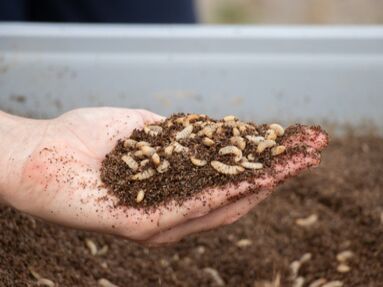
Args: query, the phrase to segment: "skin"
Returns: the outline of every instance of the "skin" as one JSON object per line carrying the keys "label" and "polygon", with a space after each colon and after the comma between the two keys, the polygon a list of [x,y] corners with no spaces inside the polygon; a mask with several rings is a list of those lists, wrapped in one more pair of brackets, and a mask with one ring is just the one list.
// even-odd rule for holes
{"label": "skin", "polygon": [[88,108],[70,111],[57,118],[48,120],[34,120],[17,117],[0,112],[0,148],[2,152],[0,156],[0,201],[21,211],[46,220],[70,227],[118,235],[148,246],[158,246],[176,242],[188,235],[230,224],[247,214],[251,209],[268,196],[276,186],[288,177],[294,176],[305,169],[318,165],[320,158],[319,152],[327,145],[327,135],[306,127],[300,134],[287,138],[284,145],[291,146],[304,144],[308,146],[308,153],[285,158],[284,164],[274,165],[275,173],[255,181],[257,193],[249,193],[250,182],[243,182],[238,187],[229,186],[202,191],[203,200],[191,198],[178,207],[172,202],[150,214],[138,209],[114,206],[116,199],[101,187],[99,171],[104,156],[111,151],[119,138],[127,137],[135,129],[164,118],[148,111],[112,108]]}

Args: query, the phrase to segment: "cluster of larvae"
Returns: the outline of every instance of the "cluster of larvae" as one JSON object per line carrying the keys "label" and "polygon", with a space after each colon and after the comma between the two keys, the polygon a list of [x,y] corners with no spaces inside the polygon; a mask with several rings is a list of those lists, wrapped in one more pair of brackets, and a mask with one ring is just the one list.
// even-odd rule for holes
{"label": "cluster of larvae", "polygon": [[[129,138],[124,141],[124,147],[134,150],[125,154],[121,158],[134,173],[130,176],[130,180],[137,181],[145,180],[153,176],[157,173],[164,173],[168,171],[170,167],[170,163],[167,159],[174,153],[181,153],[186,154],[194,166],[201,167],[209,164],[213,169],[219,173],[227,175],[236,175],[248,169],[256,170],[263,168],[263,164],[259,162],[254,162],[255,158],[253,154],[244,155],[243,152],[249,142],[256,147],[255,152],[259,155],[269,148],[272,156],[277,156],[285,152],[286,148],[282,145],[277,145],[276,139],[284,134],[284,130],[282,126],[278,124],[271,124],[266,132],[263,136],[259,135],[254,125],[239,121],[236,117],[231,115],[224,117],[222,121],[217,122],[209,120],[206,115],[194,114],[190,114],[172,120],[168,120],[162,125],[168,129],[175,125],[182,127],[175,132],[171,139],[171,143],[164,147],[158,146],[153,147],[149,142],[143,141],[138,141]],[[216,160],[209,162],[190,153],[189,148],[181,144],[180,142],[188,139],[192,139],[197,137],[201,138],[201,144],[210,147],[215,145],[214,134],[223,135],[227,128],[231,129],[230,145],[223,147],[218,150],[218,155],[232,155],[235,165],[229,165]],[[163,132],[163,127],[156,125],[148,125],[144,127],[144,132],[151,137],[155,137],[159,135]],[[139,190],[136,200],[139,204],[144,198],[145,194],[144,190]],[[145,167],[151,160],[156,168],[150,167]],[[245,136],[241,135],[250,130]]]}

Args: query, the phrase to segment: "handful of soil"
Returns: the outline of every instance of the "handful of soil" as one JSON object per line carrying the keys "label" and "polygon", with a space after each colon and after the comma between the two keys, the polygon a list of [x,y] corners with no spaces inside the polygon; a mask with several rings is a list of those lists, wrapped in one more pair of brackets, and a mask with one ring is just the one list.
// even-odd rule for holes
{"label": "handful of soil", "polygon": [[175,114],[160,123],[145,126],[142,130],[134,130],[130,137],[126,139],[119,140],[113,151],[106,155],[101,167],[101,178],[109,192],[117,197],[120,205],[139,207],[153,207],[171,200],[175,200],[180,203],[193,196],[197,196],[199,192],[208,187],[220,187],[229,183],[236,184],[245,180],[249,181],[273,173],[271,166],[281,160],[281,155],[302,152],[302,147],[288,148],[281,144],[286,136],[296,133],[301,126],[291,127],[285,131],[279,124],[263,125],[258,126],[254,123],[240,121],[233,116],[228,116],[220,120],[213,120],[205,115],[191,114]]}

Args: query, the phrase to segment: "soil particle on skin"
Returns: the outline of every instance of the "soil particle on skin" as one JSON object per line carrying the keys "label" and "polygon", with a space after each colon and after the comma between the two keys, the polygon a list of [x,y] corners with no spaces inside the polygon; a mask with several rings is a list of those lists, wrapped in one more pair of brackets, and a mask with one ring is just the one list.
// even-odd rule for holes
{"label": "soil particle on skin", "polygon": [[[195,115],[175,114],[161,123],[149,126],[141,130],[134,130],[129,139],[129,144],[124,143],[126,139],[119,140],[114,150],[107,154],[102,164],[101,173],[101,179],[110,193],[118,198],[121,205],[150,208],[174,200],[180,204],[185,200],[193,196],[197,197],[199,192],[208,187],[221,187],[229,183],[237,184],[245,180],[249,181],[273,174],[273,166],[284,162],[286,158],[298,153],[306,153],[307,147],[303,144],[299,146],[283,148],[280,155],[272,156],[272,146],[277,147],[292,135],[299,133],[304,126],[297,125],[286,129],[285,134],[276,137],[274,143],[262,152],[257,152],[257,144],[251,141],[247,137],[264,136],[271,128],[267,125],[256,125],[252,123],[245,123],[236,119],[228,121],[223,120],[217,121],[202,115]],[[239,155],[221,153],[222,148],[236,145],[231,141],[235,133],[245,145],[240,150],[237,146],[236,151]],[[155,162],[151,156],[155,150],[156,159],[162,162],[167,161],[168,168],[163,172],[156,172],[159,162]],[[242,166],[243,160],[263,164],[261,169],[249,169]],[[147,142],[150,147],[136,146],[134,142]],[[175,148],[171,155],[167,154],[165,149],[170,146]],[[203,129],[213,127],[211,134],[204,134]],[[228,166],[222,166],[214,167],[215,160]],[[207,136],[212,144],[202,144]],[[173,145],[178,145],[180,151],[176,151],[177,147]],[[143,165],[139,163],[144,161],[148,162]],[[227,173],[231,172],[235,174],[225,174],[225,168]],[[150,152],[146,156],[141,153]],[[231,171],[226,169],[236,167]],[[217,168],[223,169],[220,173]],[[189,117],[194,117],[190,122]],[[141,196],[144,191],[145,197]],[[314,128],[321,131],[319,127]],[[249,155],[253,157],[248,160]]]}
{"label": "soil particle on skin", "polygon": [[[280,286],[287,287],[293,286],[290,268],[292,262],[301,259],[304,254],[311,253],[311,258],[301,265],[296,275],[305,279],[304,287],[321,278],[331,281],[340,281],[347,287],[369,286],[378,287],[383,286],[383,224],[380,219],[383,209],[382,187],[383,183],[383,139],[374,137],[349,137],[332,141],[324,153],[321,166],[314,170],[303,174],[280,186],[274,194],[260,204],[248,215],[235,224],[205,233],[189,237],[176,245],[154,249],[147,249],[129,241],[109,236],[68,229],[46,223],[5,207],[0,207],[0,286],[37,286],[37,281],[30,269],[60,286],[97,286],[98,282],[106,280],[118,286],[217,286],[217,281],[209,270],[213,270],[226,286],[266,286],[264,282],[272,282],[280,275]],[[341,263],[350,267],[350,271],[345,273],[338,272],[339,261],[337,255],[345,251],[351,251],[353,255]],[[99,253],[106,245],[108,251],[93,255],[85,243],[88,239],[93,241]],[[318,217],[311,224],[297,225],[297,219],[307,219],[314,214]]]}

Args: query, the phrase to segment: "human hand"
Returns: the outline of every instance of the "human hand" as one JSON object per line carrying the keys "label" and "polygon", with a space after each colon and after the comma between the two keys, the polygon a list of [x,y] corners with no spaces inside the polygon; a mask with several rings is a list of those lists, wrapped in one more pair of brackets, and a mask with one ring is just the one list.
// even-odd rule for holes
{"label": "human hand", "polygon": [[100,174],[101,163],[104,157],[114,146],[119,138],[127,137],[136,128],[141,128],[146,124],[161,120],[161,117],[147,111],[111,108],[91,108],[71,111],[55,119],[43,121],[12,118],[7,138],[2,144],[3,150],[10,150],[6,157],[0,158],[0,163],[9,167],[0,180],[0,192],[3,200],[15,208],[46,220],[73,227],[118,235],[148,245],[160,245],[177,241],[187,235],[234,222],[270,194],[270,192],[278,183],[302,170],[319,163],[319,152],[327,143],[327,137],[314,129],[303,128],[299,134],[286,139],[285,145],[292,146],[303,143],[310,147],[306,153],[300,153],[286,160],[285,164],[274,167],[274,173],[256,181],[256,193],[246,194],[250,183],[244,182],[238,187],[230,186],[203,191],[202,199],[189,199],[180,206],[171,203],[148,214],[141,209],[114,206],[117,200],[101,187]]}

